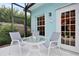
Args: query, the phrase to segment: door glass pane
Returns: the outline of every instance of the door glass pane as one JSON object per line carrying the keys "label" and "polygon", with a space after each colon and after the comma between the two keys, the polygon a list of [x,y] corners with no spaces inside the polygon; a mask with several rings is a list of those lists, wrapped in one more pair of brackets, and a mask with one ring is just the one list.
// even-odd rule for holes
{"label": "door glass pane", "polygon": [[61,13],[61,43],[64,44],[72,46],[75,46],[75,10],[69,10],[71,11],[67,11],[63,13]]}
{"label": "door glass pane", "polygon": [[45,16],[41,16],[37,18],[37,29],[39,32],[39,34],[44,36],[45,34]]}

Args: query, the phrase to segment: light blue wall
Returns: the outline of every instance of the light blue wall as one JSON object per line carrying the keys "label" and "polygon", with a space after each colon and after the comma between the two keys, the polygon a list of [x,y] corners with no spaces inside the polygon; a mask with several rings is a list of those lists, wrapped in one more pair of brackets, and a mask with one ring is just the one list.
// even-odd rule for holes
{"label": "light blue wall", "polygon": [[[45,4],[33,10],[32,11],[31,24],[31,29],[33,30],[37,30],[37,17],[44,15],[45,15],[45,32],[46,38],[47,36],[49,40],[50,39],[52,35],[52,32],[56,31],[56,9],[57,9],[64,6],[69,5],[66,3],[49,3]],[[52,14],[51,18],[50,16],[49,18],[49,12],[53,13]]]}

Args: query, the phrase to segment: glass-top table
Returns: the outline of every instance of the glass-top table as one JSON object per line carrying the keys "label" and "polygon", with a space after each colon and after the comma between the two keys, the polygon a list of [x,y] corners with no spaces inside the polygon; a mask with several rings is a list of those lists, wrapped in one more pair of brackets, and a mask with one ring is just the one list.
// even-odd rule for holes
{"label": "glass-top table", "polygon": [[31,44],[40,44],[45,43],[46,40],[44,36],[40,36],[34,37],[36,36],[32,36],[28,37],[24,37],[23,40],[28,43]]}
{"label": "glass-top table", "polygon": [[30,51],[29,53],[30,55],[32,51],[33,52],[35,53],[36,52],[40,54],[41,56],[40,51],[41,46],[40,45],[46,42],[46,40],[44,36],[35,36],[37,37],[33,36],[29,36],[31,37],[25,37],[23,38],[24,40],[27,44],[27,46],[28,44],[30,49],[28,50]]}

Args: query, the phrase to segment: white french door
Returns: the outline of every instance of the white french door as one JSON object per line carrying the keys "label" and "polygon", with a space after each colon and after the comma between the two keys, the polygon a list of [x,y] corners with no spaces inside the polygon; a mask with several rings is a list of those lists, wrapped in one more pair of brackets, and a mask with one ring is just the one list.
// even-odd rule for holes
{"label": "white french door", "polygon": [[79,30],[77,30],[78,28],[77,27],[79,26],[77,20],[78,22],[79,17],[78,12],[79,14],[79,7],[78,9],[79,4],[73,4],[66,6],[57,10],[56,9],[56,13],[57,17],[56,15],[57,18],[56,23],[57,21],[56,26],[57,24],[56,28],[58,32],[59,31],[61,33],[59,41],[59,46],[66,49],[73,51],[78,52],[77,49],[78,48],[79,48],[78,46],[79,42],[78,43],[79,40],[76,40],[79,38],[77,36],[79,35],[78,32]]}

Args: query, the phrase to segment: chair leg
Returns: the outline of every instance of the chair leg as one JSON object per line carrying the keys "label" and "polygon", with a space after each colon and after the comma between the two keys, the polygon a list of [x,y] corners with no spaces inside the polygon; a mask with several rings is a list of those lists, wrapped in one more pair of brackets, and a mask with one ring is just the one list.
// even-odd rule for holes
{"label": "chair leg", "polygon": [[48,57],[50,54],[51,42],[49,43],[48,52]]}
{"label": "chair leg", "polygon": [[13,42],[11,42],[9,50],[9,55],[11,55],[12,47]]}
{"label": "chair leg", "polygon": [[11,55],[11,47],[10,45],[9,51],[9,55]]}
{"label": "chair leg", "polygon": [[22,50],[23,50],[21,45],[19,45],[19,52],[21,56],[22,54]]}
{"label": "chair leg", "polygon": [[48,49],[48,56],[50,56],[50,46]]}
{"label": "chair leg", "polygon": [[39,53],[41,57],[41,50],[39,49],[41,49],[40,45],[38,45]]}

